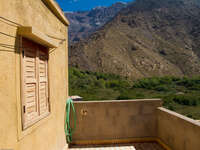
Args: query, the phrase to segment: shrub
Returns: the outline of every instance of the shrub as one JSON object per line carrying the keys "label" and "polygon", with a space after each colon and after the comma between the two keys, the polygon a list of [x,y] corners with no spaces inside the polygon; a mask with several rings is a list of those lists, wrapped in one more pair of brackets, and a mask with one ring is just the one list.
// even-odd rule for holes
{"label": "shrub", "polygon": [[161,77],[158,79],[160,83],[161,84],[165,84],[169,85],[173,83],[173,81],[175,78],[174,77],[170,77],[166,76],[167,77]]}
{"label": "shrub", "polygon": [[135,82],[133,86],[135,88],[142,88],[154,90],[153,89],[160,91],[166,91],[167,89],[166,85],[167,86],[175,85],[175,83],[174,82],[178,80],[177,78],[173,77],[154,77],[150,78],[147,78],[141,79]]}
{"label": "shrub", "polygon": [[136,81],[134,85],[133,86],[134,88],[138,88],[153,89],[156,85],[157,87],[160,83],[158,79],[159,78],[146,78]]}
{"label": "shrub", "polygon": [[112,81],[107,81],[106,83],[106,87],[109,88],[115,88],[119,87],[119,82],[116,80],[110,80]]}
{"label": "shrub", "polygon": [[169,105],[168,109],[174,111],[175,111],[175,107],[173,105]]}
{"label": "shrub", "polygon": [[186,117],[192,118],[194,117],[190,114],[189,114],[185,116],[188,116]]}
{"label": "shrub", "polygon": [[101,88],[105,88],[105,81],[102,79],[98,80],[97,79],[94,83],[94,87]]}
{"label": "shrub", "polygon": [[179,85],[184,86],[191,89],[195,89],[196,88],[198,90],[200,86],[200,77],[192,78],[185,77],[183,78],[179,81],[176,83]]}
{"label": "shrub", "polygon": [[169,87],[168,87],[164,85],[161,85],[157,86],[153,89],[157,91],[164,92],[169,91]]}
{"label": "shrub", "polygon": [[136,98],[145,98],[145,95],[142,93],[136,93]]}
{"label": "shrub", "polygon": [[73,75],[74,75],[80,78],[84,76],[83,75],[78,69],[73,69],[72,71]]}
{"label": "shrub", "polygon": [[194,85],[188,88],[190,90],[200,90],[200,85]]}
{"label": "shrub", "polygon": [[194,96],[179,95],[178,95],[174,97],[173,100],[175,102],[182,105],[195,106],[197,106],[198,102],[198,98]]}
{"label": "shrub", "polygon": [[124,89],[126,89],[131,87],[130,83],[126,80],[119,80],[119,88]]}
{"label": "shrub", "polygon": [[121,95],[117,97],[117,100],[127,100],[132,98],[126,95],[121,94]]}
{"label": "shrub", "polygon": [[163,99],[163,105],[167,107],[170,105],[174,105],[174,100],[173,102],[174,95],[167,95],[169,96],[165,96],[161,99]]}

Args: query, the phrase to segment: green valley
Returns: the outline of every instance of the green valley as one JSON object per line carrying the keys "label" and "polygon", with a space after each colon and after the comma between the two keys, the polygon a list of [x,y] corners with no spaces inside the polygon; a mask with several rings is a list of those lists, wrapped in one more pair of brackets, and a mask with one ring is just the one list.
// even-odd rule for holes
{"label": "green valley", "polygon": [[118,75],[101,73],[95,72],[86,71],[82,71],[76,68],[69,68],[69,84],[70,90],[69,88],[70,95],[78,95],[82,97],[84,101],[95,100],[126,100],[130,99],[161,98],[163,102],[164,107],[182,114],[194,119],[200,119],[200,92],[199,94],[200,86],[200,76],[196,77],[174,77],[170,76],[162,77],[157,77],[145,78],[137,80],[132,80],[122,77]]}

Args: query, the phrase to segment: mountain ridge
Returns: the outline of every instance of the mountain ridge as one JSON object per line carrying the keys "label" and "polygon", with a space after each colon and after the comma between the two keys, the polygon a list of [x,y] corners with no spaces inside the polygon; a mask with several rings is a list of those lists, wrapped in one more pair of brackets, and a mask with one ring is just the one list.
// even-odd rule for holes
{"label": "mountain ridge", "polygon": [[65,16],[69,19],[70,23],[71,23],[69,27],[70,43],[77,42],[82,39],[87,37],[102,26],[114,17],[121,9],[125,8],[128,4],[128,3],[117,2],[112,5],[108,7],[96,7],[88,11],[67,12],[65,12]]}
{"label": "mountain ridge", "polygon": [[200,74],[200,15],[199,0],[168,0],[164,1],[160,0],[138,0],[125,9],[121,10],[113,19],[85,40],[79,42],[71,46],[70,57],[70,65],[85,70],[109,73],[113,73],[133,78],[137,78],[168,75],[181,76],[191,76]]}

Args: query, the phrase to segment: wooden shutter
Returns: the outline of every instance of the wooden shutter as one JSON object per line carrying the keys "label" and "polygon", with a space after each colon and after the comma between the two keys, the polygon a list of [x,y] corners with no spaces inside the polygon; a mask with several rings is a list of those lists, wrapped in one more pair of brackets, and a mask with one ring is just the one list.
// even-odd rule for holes
{"label": "wooden shutter", "polygon": [[[36,56],[36,52],[34,47],[31,46],[28,48],[23,49],[22,54],[23,75],[23,115],[23,128],[26,128],[31,125],[37,120],[39,113],[38,114],[37,98],[38,100],[37,93],[38,89],[37,84],[37,67]],[[27,42],[25,45],[28,44]]]}
{"label": "wooden shutter", "polygon": [[40,47],[38,52],[39,64],[38,62],[39,68],[38,66],[39,70],[39,109],[40,115],[41,117],[46,115],[47,113],[48,115],[49,109],[49,105],[48,88],[48,56],[47,51],[43,50],[40,50],[45,48]]}
{"label": "wooden shutter", "polygon": [[23,97],[22,101],[23,111],[22,109],[23,115],[23,129],[25,129],[34,123],[38,121],[47,115],[48,115],[49,111],[49,107],[48,88],[48,49],[29,40],[23,38],[22,41],[22,48],[23,46],[22,55],[22,95]]}

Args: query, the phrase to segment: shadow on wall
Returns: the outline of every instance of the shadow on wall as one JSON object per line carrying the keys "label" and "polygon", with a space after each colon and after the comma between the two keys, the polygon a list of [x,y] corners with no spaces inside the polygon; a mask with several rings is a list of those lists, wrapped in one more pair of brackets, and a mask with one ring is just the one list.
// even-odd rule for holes
{"label": "shadow on wall", "polygon": [[13,31],[13,35],[9,34],[11,33],[0,32],[0,34],[4,40],[1,41],[15,41],[10,43],[15,43],[15,45],[12,45],[8,43],[1,43],[0,41],[0,51],[5,52],[11,52],[20,53],[20,37],[21,36],[17,35],[17,31],[18,27],[23,26],[19,24],[5,18],[0,16],[0,23],[6,25],[10,28],[12,28],[11,31]]}

